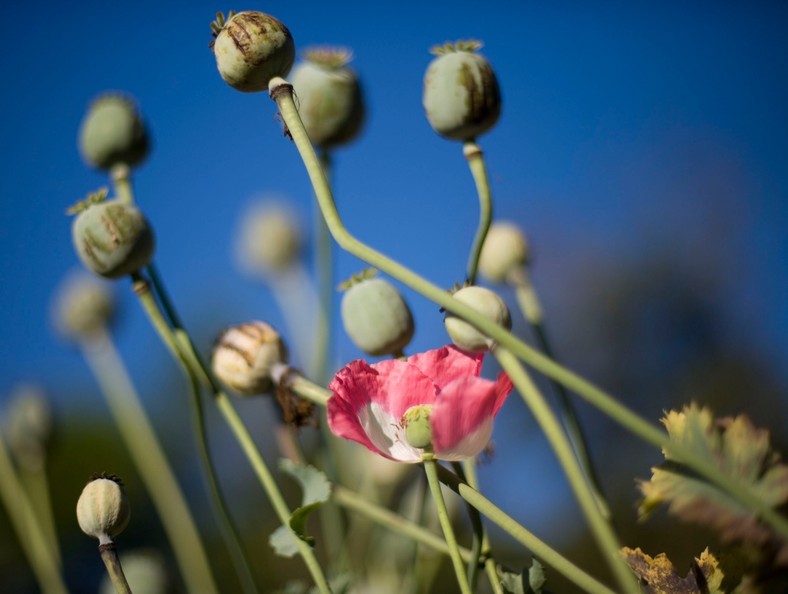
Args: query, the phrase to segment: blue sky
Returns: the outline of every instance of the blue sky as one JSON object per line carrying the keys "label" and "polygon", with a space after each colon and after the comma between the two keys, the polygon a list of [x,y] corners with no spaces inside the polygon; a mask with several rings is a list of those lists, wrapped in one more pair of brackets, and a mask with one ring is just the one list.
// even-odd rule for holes
{"label": "blue sky", "polygon": [[[498,217],[517,220],[528,232],[538,256],[535,276],[560,337],[571,333],[572,307],[596,267],[629,266],[650,253],[668,253],[687,274],[714,277],[714,300],[725,316],[729,341],[746,341],[785,378],[784,353],[788,351],[788,48],[788,9],[784,3],[666,2],[463,2],[304,2],[254,3],[234,8],[267,10],[290,27],[299,49],[314,43],[351,46],[369,105],[369,119],[359,141],[335,155],[336,200],[349,228],[366,241],[444,287],[461,280],[477,217],[476,197],[459,145],[441,139],[430,130],[421,107],[421,82],[432,44],[463,38],[480,38],[501,83],[504,105],[498,126],[479,141],[486,155]],[[0,343],[0,395],[22,380],[42,383],[54,397],[83,389],[85,402],[60,403],[65,407],[91,406],[96,390],[79,356],[54,338],[47,315],[52,292],[64,274],[76,265],[65,208],[107,181],[82,163],[76,148],[77,127],[91,98],[106,90],[122,90],[136,96],[154,138],[153,152],[135,176],[137,199],[158,233],[157,262],[185,319],[208,343],[223,326],[253,318],[281,320],[266,290],[237,274],[230,245],[240,210],[253,196],[270,192],[290,199],[309,225],[312,195],[294,146],[284,139],[268,96],[237,93],[220,80],[208,44],[213,13],[232,7],[203,2],[86,2],[78,8],[52,1],[8,23],[0,69],[7,90],[1,94],[0,247],[0,305],[5,336]],[[117,333],[120,347],[145,393],[153,392],[148,370],[170,365],[122,280],[123,317]],[[446,342],[437,308],[406,290],[418,322],[412,350],[431,349]],[[340,280],[364,268],[360,262],[342,254],[337,265]],[[343,338],[337,360],[344,363],[360,354]]]}

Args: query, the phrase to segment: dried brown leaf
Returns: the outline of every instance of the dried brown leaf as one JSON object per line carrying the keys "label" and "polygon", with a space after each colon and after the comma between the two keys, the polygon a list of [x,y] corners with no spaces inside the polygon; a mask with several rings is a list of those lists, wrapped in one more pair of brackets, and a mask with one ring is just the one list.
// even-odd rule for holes
{"label": "dried brown leaf", "polygon": [[666,555],[662,553],[653,558],[643,552],[640,548],[632,549],[625,547],[621,549],[626,561],[644,586],[646,594],[724,594],[721,585],[724,576],[715,557],[706,550],[699,557],[694,559],[689,572],[685,578],[680,575]]}

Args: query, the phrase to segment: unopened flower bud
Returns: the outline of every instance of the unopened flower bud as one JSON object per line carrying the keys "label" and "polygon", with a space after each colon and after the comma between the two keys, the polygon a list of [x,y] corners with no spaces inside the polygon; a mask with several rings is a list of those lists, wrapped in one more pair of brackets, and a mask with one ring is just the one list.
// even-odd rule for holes
{"label": "unopened flower bud", "polygon": [[275,387],[272,373],[277,365],[286,364],[288,357],[285,345],[278,332],[264,322],[254,321],[229,328],[220,336],[213,351],[212,364],[213,371],[220,380],[241,395],[254,395],[272,393]]}
{"label": "unopened flower bud", "polygon": [[116,200],[101,200],[100,196],[95,199],[90,198],[74,207],[71,212],[79,212],[73,222],[72,233],[73,243],[82,262],[90,271],[107,278],[119,278],[136,271],[150,263],[153,256],[155,242],[153,232],[141,211],[133,205]]}
{"label": "unopened flower bud", "polygon": [[100,474],[92,477],[82,491],[77,504],[77,516],[80,527],[85,534],[97,538],[101,545],[112,543],[114,538],[124,530],[130,520],[130,507],[120,479],[113,475]]}
{"label": "unopened flower bud", "polygon": [[224,81],[236,89],[245,92],[254,92],[267,90],[269,81],[275,77],[286,77],[292,66],[295,58],[295,45],[291,34],[285,25],[270,15],[256,11],[244,11],[236,14],[229,18],[217,35],[213,45],[218,70]]}
{"label": "unopened flower bud", "polygon": [[[496,324],[503,327],[507,330],[511,328],[511,318],[508,308],[502,299],[494,292],[483,287],[475,286],[468,286],[454,293],[453,298],[469,306]],[[445,327],[454,344],[460,349],[470,352],[485,352],[494,349],[495,342],[466,321],[448,312],[444,320]]]}
{"label": "unopened flower bud", "polygon": [[405,437],[406,441],[414,448],[429,448],[432,441],[432,433],[429,418],[432,411],[432,406],[428,404],[424,404],[409,407],[402,416],[401,423],[404,429]]}
{"label": "unopened flower bud", "polygon": [[290,269],[300,257],[303,249],[302,235],[294,216],[284,205],[269,202],[254,205],[245,211],[242,217],[236,250],[241,268],[254,275],[278,274]]}
{"label": "unopened flower bud", "polygon": [[326,148],[346,143],[353,139],[360,131],[364,118],[364,107],[361,89],[357,74],[347,66],[353,54],[348,50],[337,48],[314,48],[304,52],[305,60],[296,66],[291,76],[291,81],[298,99],[298,111],[311,141],[315,144]]}
{"label": "unopened flower bud", "polygon": [[480,273],[492,282],[501,283],[506,282],[508,275],[514,270],[521,268],[527,264],[529,257],[529,250],[526,237],[518,227],[512,223],[506,222],[500,222],[492,224],[487,235],[480,255],[478,267]]}
{"label": "unopened flower bud", "polygon": [[21,384],[15,387],[11,395],[7,415],[7,432],[8,444],[18,464],[23,467],[36,471],[41,470],[44,463],[46,449],[51,439],[53,422],[51,408],[45,395],[41,389],[36,386],[27,384]]}
{"label": "unopened flower bud", "polygon": [[432,53],[439,55],[429,65],[424,78],[423,105],[430,125],[439,134],[453,140],[466,141],[474,139],[487,131],[497,122],[501,109],[501,94],[495,74],[487,59],[474,52],[481,47],[481,43],[474,41],[458,41],[433,48]]}
{"label": "unopened flower bud", "polygon": [[350,287],[343,296],[341,307],[341,315],[344,328],[351,340],[363,351],[371,356],[400,355],[414,335],[414,322],[410,309],[402,296],[396,288],[386,280],[375,278],[362,278],[349,281]]}
{"label": "unopened flower bud", "polygon": [[53,305],[53,321],[58,331],[67,338],[75,340],[89,340],[106,329],[115,312],[115,302],[110,285],[93,277],[82,271],[78,271],[67,276],[57,289]]}
{"label": "unopened flower bud", "polygon": [[143,161],[147,155],[150,143],[144,123],[137,107],[132,99],[117,94],[107,94],[100,97],[93,102],[82,122],[79,134],[79,148],[84,160],[93,167],[108,170],[116,165],[124,164],[132,168]]}

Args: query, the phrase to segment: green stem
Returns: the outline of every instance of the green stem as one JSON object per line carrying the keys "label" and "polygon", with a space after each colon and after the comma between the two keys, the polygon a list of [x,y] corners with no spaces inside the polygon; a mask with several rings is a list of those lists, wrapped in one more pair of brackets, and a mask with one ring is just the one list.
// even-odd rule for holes
{"label": "green stem", "polygon": [[479,223],[470,254],[467,267],[467,279],[470,284],[475,284],[479,260],[485,239],[492,221],[492,201],[490,187],[482,152],[474,140],[463,143],[463,153],[468,163],[476,186],[480,208],[480,214]]}
{"label": "green stem", "polygon": [[150,495],[168,538],[172,544],[174,554],[188,590],[194,592],[218,592],[207,555],[185,497],[145,411],[138,394],[118,353],[108,333],[103,331],[90,341],[82,344],[84,356],[104,394],[106,401],[128,451]]}
{"label": "green stem", "polygon": [[133,192],[131,184],[130,168],[124,164],[114,165],[110,172],[110,176],[112,180],[117,199],[127,204],[134,204]]}
{"label": "green stem", "polygon": [[620,546],[610,525],[601,514],[592,491],[566,437],[553,413],[519,361],[508,350],[499,347],[494,352],[496,358],[524,399],[548,440],[560,463],[606,562],[612,571],[623,592],[636,592],[638,587],[636,579],[619,552]]}
{"label": "green stem", "polygon": [[[575,454],[580,463],[589,484],[594,491],[595,498],[602,514],[607,520],[611,521],[611,513],[605,498],[587,446],[587,442],[575,409],[569,395],[563,385],[555,380],[551,380],[551,384],[555,393],[558,397],[560,417]],[[525,269],[517,269],[509,275],[507,281],[515,287],[516,296],[524,317],[529,324],[543,353],[552,359],[556,359],[546,332],[543,321],[543,311],[536,292]]]}
{"label": "green stem", "polygon": [[58,568],[62,568],[62,561],[59,548],[55,520],[53,515],[49,484],[46,471],[45,456],[42,454],[40,462],[35,468],[19,467],[20,478],[33,506],[34,512],[39,519],[41,527],[44,532],[46,541],[51,545],[51,553]]}
{"label": "green stem", "polygon": [[[314,339],[315,349],[310,376],[316,378],[321,382],[327,382],[329,370],[329,355],[332,349],[333,341],[333,313],[335,298],[334,263],[333,242],[325,221],[318,206],[315,210],[314,224],[316,229],[315,251],[314,256],[317,270],[319,299],[318,304],[316,333]],[[331,174],[331,157],[327,150],[322,149],[320,153],[320,162],[325,176],[330,184]]]}
{"label": "green stem", "polygon": [[134,291],[150,321],[160,338],[180,365],[189,383],[190,402],[193,416],[194,431],[197,439],[198,452],[207,482],[215,516],[228,549],[229,555],[241,582],[242,589],[248,593],[257,592],[250,566],[241,542],[240,536],[231,518],[227,504],[220,488],[217,474],[211,458],[207,435],[198,379],[181,348],[150,289],[149,282],[137,274],[132,277],[134,281]]}
{"label": "green stem", "polygon": [[441,288],[358,240],[347,231],[340,218],[329,187],[294,104],[291,85],[277,76],[269,84],[270,93],[276,104],[303,161],[328,227],[335,239],[342,249],[384,272],[466,321],[542,373],[562,383],[569,391],[577,394],[640,438],[656,447],[668,449],[674,456],[683,460],[685,464],[725,491],[740,503],[755,511],[783,537],[788,539],[788,519],[782,516],[748,487],[729,477],[685,446],[671,443],[665,431],[638,416],[602,390],[528,345],[469,306],[454,299]]}
{"label": "green stem", "polygon": [[435,502],[440,523],[443,531],[444,537],[449,548],[450,556],[462,594],[471,594],[472,591],[466,575],[466,570],[454,533],[442,493],[436,469],[437,464],[434,459],[424,457],[423,463],[432,496]]}
{"label": "green stem", "polygon": [[[478,571],[483,548],[486,543],[484,542],[486,536],[479,512],[466,502],[466,506],[468,513],[473,533],[473,538],[471,550],[472,554],[472,558],[467,567],[467,578],[471,588],[475,589]],[[455,473],[465,482],[478,489],[475,474],[470,482],[468,475],[465,471],[465,468],[473,464],[473,460],[465,460],[462,464],[458,462],[452,462],[451,465]]]}
{"label": "green stem", "polygon": [[100,554],[112,583],[117,593],[118,594],[133,594],[124,574],[114,543],[108,543],[99,545]]}
{"label": "green stem", "polygon": [[58,566],[52,551],[53,547],[47,541],[45,533],[19,480],[2,436],[0,436],[0,496],[6,509],[8,518],[17,533],[23,550],[29,561],[34,574],[44,594],[66,594],[68,591],[59,571]]}
{"label": "green stem", "polygon": [[460,495],[464,500],[472,505],[490,520],[531,551],[534,556],[561,573],[585,592],[592,594],[616,594],[612,590],[573,564],[497,507],[480,493],[458,479],[453,473],[439,466],[438,472],[441,482]]}

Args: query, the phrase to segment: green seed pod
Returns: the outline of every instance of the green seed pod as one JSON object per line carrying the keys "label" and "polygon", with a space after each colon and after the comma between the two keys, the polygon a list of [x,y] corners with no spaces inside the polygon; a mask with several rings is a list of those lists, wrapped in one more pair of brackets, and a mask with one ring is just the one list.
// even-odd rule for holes
{"label": "green seed pod", "polygon": [[285,205],[269,201],[252,205],[242,215],[236,250],[239,263],[243,270],[255,276],[284,273],[294,267],[302,255],[304,240],[294,215]]}
{"label": "green seed pod", "polygon": [[102,474],[93,476],[84,488],[77,503],[77,517],[80,527],[85,534],[99,539],[101,545],[112,543],[114,538],[124,530],[130,520],[130,507],[120,479],[113,475]]}
{"label": "green seed pod", "polygon": [[212,357],[212,367],[215,374],[221,381],[243,396],[272,393],[276,387],[272,374],[277,366],[286,365],[288,358],[287,349],[278,332],[264,322],[255,321],[228,328],[217,340]]}
{"label": "green seed pod", "polygon": [[315,48],[304,52],[305,61],[300,63],[294,68],[291,79],[298,101],[299,112],[310,139],[314,144],[326,148],[344,144],[354,139],[362,127],[365,112],[361,88],[356,73],[346,65],[351,61],[352,53],[348,50],[336,48]]}
{"label": "green seed pod", "polygon": [[432,405],[426,404],[409,407],[402,416],[401,423],[404,428],[405,439],[413,448],[430,448],[432,441],[431,425],[429,419],[432,409]]}
{"label": "green seed pod", "polygon": [[57,329],[64,337],[74,340],[90,340],[107,328],[115,313],[115,300],[110,285],[95,278],[80,270],[67,276],[57,289],[52,309],[54,323]]}
{"label": "green seed pod", "polygon": [[146,158],[149,148],[149,137],[142,118],[134,101],[118,94],[106,94],[94,100],[81,124],[79,135],[79,150],[84,160],[90,165],[107,171],[116,165],[124,164],[130,167],[136,166]]}
{"label": "green seed pod", "polygon": [[529,257],[529,249],[526,237],[518,227],[512,223],[506,222],[498,222],[491,226],[486,237],[480,256],[478,266],[479,272],[491,282],[500,283],[506,282],[509,275],[513,270],[520,269],[528,263]]}
{"label": "green seed pod", "polygon": [[72,232],[73,243],[80,258],[85,266],[94,273],[107,278],[118,278],[136,271],[150,263],[153,256],[155,242],[153,233],[147,221],[139,209],[132,205],[115,200],[103,200],[99,197],[94,200],[90,198],[74,207],[71,212],[79,212],[73,223]]}
{"label": "green seed pod", "polygon": [[[498,295],[486,288],[477,286],[470,286],[461,289],[453,294],[454,298],[476,310],[488,319],[508,330],[511,329],[511,318],[508,308],[504,302]],[[468,323],[452,314],[447,312],[444,321],[445,327],[454,344],[461,349],[470,352],[484,352],[492,350],[495,346],[495,342]]]}
{"label": "green seed pod", "polygon": [[341,305],[341,315],[345,331],[354,343],[363,351],[371,356],[400,355],[414,335],[414,322],[409,307],[397,289],[386,280],[374,278],[351,279],[349,288],[344,294]]}
{"label": "green seed pod", "polygon": [[228,19],[216,36],[213,46],[217,67],[224,81],[237,90],[244,92],[268,91],[268,82],[275,77],[285,77],[289,73],[295,58],[295,45],[291,34],[285,25],[270,15],[256,11],[245,11],[236,14]]}
{"label": "green seed pod", "polygon": [[498,120],[501,109],[501,98],[499,86],[494,71],[486,59],[474,52],[482,46],[478,41],[460,41],[455,44],[447,44],[433,48],[432,53],[439,55],[429,65],[424,78],[423,104],[429,123],[438,134],[453,140],[466,141],[474,139],[488,131]]}
{"label": "green seed pod", "polygon": [[16,386],[10,396],[6,427],[8,444],[19,466],[34,471],[41,471],[44,464],[47,448],[51,440],[53,423],[51,407],[43,391],[35,385],[21,384]]}

